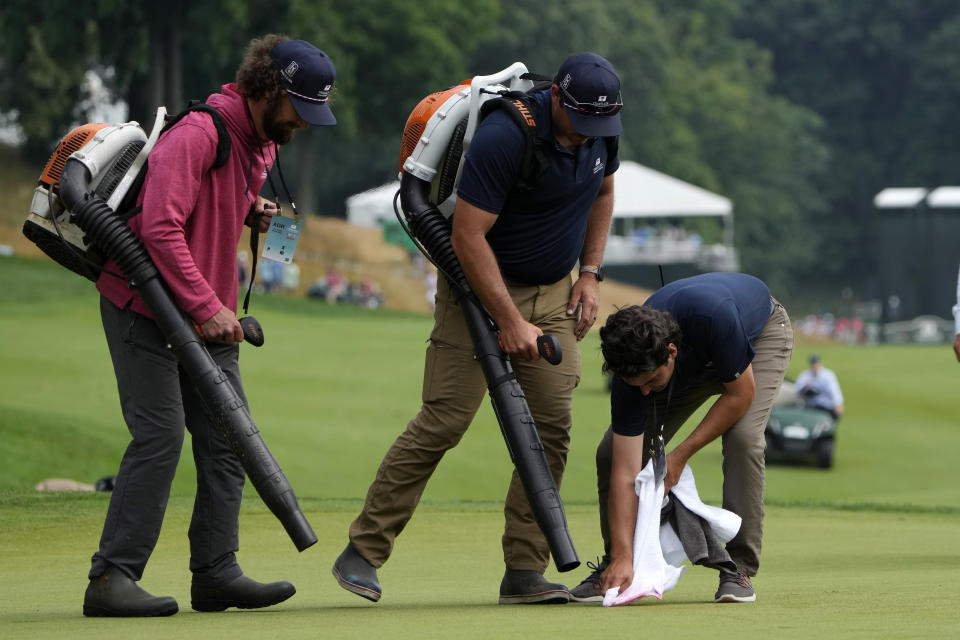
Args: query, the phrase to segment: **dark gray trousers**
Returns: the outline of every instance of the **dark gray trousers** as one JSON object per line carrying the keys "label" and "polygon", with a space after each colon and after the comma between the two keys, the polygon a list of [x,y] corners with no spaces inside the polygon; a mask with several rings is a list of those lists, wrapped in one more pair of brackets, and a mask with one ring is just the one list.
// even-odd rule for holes
{"label": "dark gray trousers", "polygon": [[[98,551],[93,556],[89,578],[97,577],[113,564],[131,578],[139,581],[158,538],[183,442],[185,425],[190,432],[197,475],[197,491],[188,535],[191,555],[189,566],[197,583],[217,583],[242,574],[234,556],[238,548],[238,517],[245,477],[241,464],[220,435],[198,394],[166,345],[166,340],[153,320],[124,308],[120,309],[101,296],[101,317],[117,380],[122,412],[132,438],[123,456],[108,509]],[[207,349],[245,402],[238,366],[239,345],[207,344]]]}
{"label": "dark gray trousers", "polygon": [[[755,356],[752,362],[755,385],[754,401],[747,411],[722,437],[723,507],[742,517],[741,531],[725,546],[733,561],[750,576],[756,575],[760,564],[764,514],[763,499],[765,480],[765,426],[788,367],[793,347],[793,335],[790,320],[782,305],[775,303],[774,309],[762,332],[754,341]],[[668,442],[696,410],[710,398],[723,392],[724,388],[721,382],[706,382],[699,385],[675,389],[667,407],[666,394],[655,395],[657,415],[667,416],[664,428],[664,438]],[[613,445],[612,431],[608,429],[598,447],[596,455],[600,523],[605,555],[610,553],[610,535],[608,517],[609,487]],[[645,440],[644,452],[650,449],[649,441]]]}

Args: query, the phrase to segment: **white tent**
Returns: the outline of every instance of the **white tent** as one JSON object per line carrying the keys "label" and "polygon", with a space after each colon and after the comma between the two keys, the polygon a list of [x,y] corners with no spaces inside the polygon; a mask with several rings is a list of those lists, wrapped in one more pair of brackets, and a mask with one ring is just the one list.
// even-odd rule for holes
{"label": "white tent", "polygon": [[917,207],[922,203],[931,208],[960,208],[960,186],[940,186],[931,190],[921,187],[886,188],[877,193],[874,198],[874,206],[879,209],[904,209]]}
{"label": "white tent", "polygon": [[[737,270],[737,259],[733,244],[733,207],[730,199],[631,161],[623,161],[615,175],[614,222],[605,250],[604,261],[609,265],[695,263],[708,270]],[[651,228],[651,219],[687,218],[688,217],[714,217],[720,219],[723,231],[723,244],[703,246],[698,236],[674,232],[656,232],[651,236],[645,230]]]}
{"label": "white tent", "polygon": [[393,207],[393,199],[400,186],[399,180],[350,196],[346,201],[346,212],[348,222],[361,226],[379,228],[384,221],[395,221],[396,219]]}
{"label": "white tent", "polygon": [[623,161],[615,175],[615,193],[614,218],[630,218],[708,216],[731,217],[733,207],[729,199],[632,161]]}

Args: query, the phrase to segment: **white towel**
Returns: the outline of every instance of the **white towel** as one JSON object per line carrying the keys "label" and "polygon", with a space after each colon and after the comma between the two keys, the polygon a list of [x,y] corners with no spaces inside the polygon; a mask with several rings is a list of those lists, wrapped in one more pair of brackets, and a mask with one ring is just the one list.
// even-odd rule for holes
{"label": "white towel", "polygon": [[[669,524],[660,525],[660,510],[670,497],[663,497],[663,483],[655,481],[652,459],[635,478],[635,490],[638,497],[638,514],[634,538],[633,581],[624,593],[620,595],[618,586],[610,589],[604,595],[603,606],[613,606],[627,603],[646,596],[654,596],[661,600],[663,594],[674,587],[687,568],[682,565],[686,557],[677,534]],[[738,531],[741,523],[740,517],[730,511],[704,504],[699,498],[691,469],[685,465],[679,480],[670,493],[688,509],[708,522],[719,539],[725,543],[734,537]]]}

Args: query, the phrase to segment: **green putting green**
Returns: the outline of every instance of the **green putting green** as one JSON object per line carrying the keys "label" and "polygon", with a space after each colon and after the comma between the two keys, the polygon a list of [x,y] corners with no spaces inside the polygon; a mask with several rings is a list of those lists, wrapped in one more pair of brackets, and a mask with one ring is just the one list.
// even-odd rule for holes
{"label": "green putting green", "polygon": [[[809,467],[771,466],[767,474],[767,516],[763,566],[756,582],[758,601],[755,605],[713,605],[716,572],[693,567],[664,599],[613,610],[579,604],[556,607],[502,607],[495,604],[501,573],[502,496],[512,467],[488,403],[458,447],[448,453],[425,492],[424,503],[398,541],[393,558],[381,571],[385,596],[376,606],[339,588],[329,572],[383,453],[419,408],[423,353],[432,322],[427,316],[335,307],[312,301],[255,296],[251,310],[264,325],[265,347],[242,346],[241,365],[253,416],[295,490],[321,542],[300,555],[249,485],[242,516],[240,561],[258,579],[291,579],[299,591],[290,601],[265,611],[197,614],[190,610],[186,536],[194,478],[189,452],[176,479],[163,533],[142,583],[150,592],[177,597],[182,614],[162,620],[93,620],[80,615],[85,579],[106,510],[106,494],[33,492],[35,482],[63,476],[88,483],[115,472],[129,435],[122,421],[92,285],[48,261],[0,257],[0,331],[6,338],[0,354],[0,627],[1,637],[194,637],[205,633],[243,637],[445,638],[526,637],[588,638],[653,632],[678,637],[949,637],[956,633],[960,526],[960,487],[954,474],[960,443],[956,401],[960,370],[949,346],[815,347],[843,384],[847,411],[838,428],[835,468],[825,471]],[[582,343],[583,377],[575,396],[572,446],[562,491],[575,544],[584,562],[599,553],[593,456],[610,416],[595,335]],[[692,460],[698,486],[707,503],[720,501],[720,446],[712,445]],[[799,342],[789,374],[797,375],[812,348]],[[587,570],[560,575],[551,569],[547,577],[575,585]]]}

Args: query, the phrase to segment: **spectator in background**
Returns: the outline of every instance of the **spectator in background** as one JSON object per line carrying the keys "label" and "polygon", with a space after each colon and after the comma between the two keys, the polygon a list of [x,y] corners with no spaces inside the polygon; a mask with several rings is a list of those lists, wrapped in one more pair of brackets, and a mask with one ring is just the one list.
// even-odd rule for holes
{"label": "spectator in background", "polygon": [[957,303],[953,308],[953,312],[955,319],[955,330],[956,336],[954,344],[954,352],[959,363],[960,361],[960,271],[958,271],[957,298]]}
{"label": "spectator in background", "polygon": [[331,267],[328,271],[326,277],[326,300],[328,304],[336,304],[337,302],[346,291],[349,283],[336,269]]}
{"label": "spectator in background", "polygon": [[247,283],[250,275],[250,257],[248,251],[240,251],[238,254],[238,281],[241,287]]}
{"label": "spectator in background", "polygon": [[300,269],[298,265],[293,262],[283,265],[281,280],[282,288],[287,291],[294,291],[299,287]]}
{"label": "spectator in background", "polygon": [[432,309],[435,309],[438,277],[436,272],[432,271],[428,271],[425,277],[425,289],[426,299]]}
{"label": "spectator in background", "polygon": [[264,293],[269,294],[280,284],[276,276],[276,271],[270,266],[274,261],[268,259],[264,261],[259,273],[259,279]]}
{"label": "spectator in background", "polygon": [[795,384],[795,389],[802,399],[805,406],[823,410],[829,412],[836,420],[843,412],[843,396],[836,376],[833,371],[822,366],[819,355],[812,353],[809,359],[810,367],[799,375]]}
{"label": "spectator in background", "polygon": [[373,309],[378,308],[382,302],[382,294],[380,286],[377,282],[366,276],[361,282],[359,289],[359,294],[356,302],[362,306]]}

